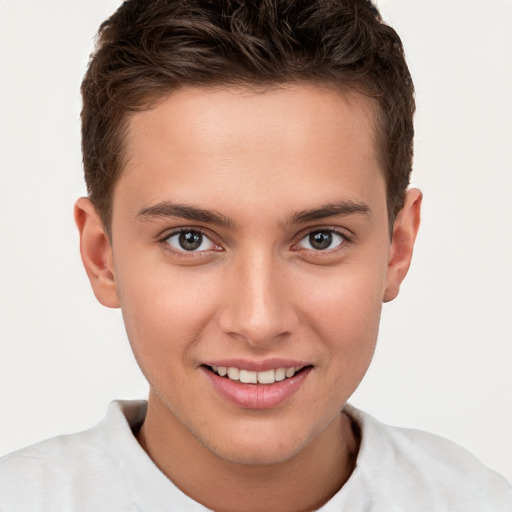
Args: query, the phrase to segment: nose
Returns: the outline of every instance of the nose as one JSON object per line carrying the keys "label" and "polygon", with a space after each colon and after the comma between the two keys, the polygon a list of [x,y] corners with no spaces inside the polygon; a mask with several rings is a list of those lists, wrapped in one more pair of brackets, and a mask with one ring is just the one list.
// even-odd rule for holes
{"label": "nose", "polygon": [[225,293],[219,318],[219,324],[221,329],[230,336],[241,339],[255,348],[263,349],[269,345],[289,337],[294,331],[298,322],[298,316],[293,303],[293,297],[288,282],[285,270],[286,263],[278,261],[273,255],[262,251],[246,256],[242,256],[233,264],[224,287]]}

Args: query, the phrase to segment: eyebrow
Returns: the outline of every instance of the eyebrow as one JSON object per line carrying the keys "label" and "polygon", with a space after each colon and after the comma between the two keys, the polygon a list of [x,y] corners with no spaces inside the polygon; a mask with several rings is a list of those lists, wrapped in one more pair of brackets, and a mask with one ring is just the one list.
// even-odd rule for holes
{"label": "eyebrow", "polygon": [[[151,206],[142,208],[136,215],[136,219],[144,221],[157,217],[175,217],[193,221],[215,224],[230,228],[236,228],[236,222],[232,219],[218,212],[187,205],[173,203],[169,201],[164,201]],[[286,220],[286,224],[294,225],[335,216],[345,216],[357,214],[369,215],[371,212],[369,206],[362,202],[349,200],[345,200],[337,202],[329,203],[316,208],[302,210],[294,213]]]}
{"label": "eyebrow", "polygon": [[151,206],[145,207],[136,214],[136,219],[147,220],[157,217],[176,217],[188,220],[216,224],[231,228],[235,227],[235,222],[231,219],[221,213],[192,206],[173,203],[167,201]]}
{"label": "eyebrow", "polygon": [[371,215],[371,210],[368,205],[360,201],[344,200],[342,201],[330,203],[316,208],[299,211],[290,216],[287,222],[290,224],[298,224],[311,221],[323,219],[328,217],[339,216],[345,216],[357,214],[367,215]]}

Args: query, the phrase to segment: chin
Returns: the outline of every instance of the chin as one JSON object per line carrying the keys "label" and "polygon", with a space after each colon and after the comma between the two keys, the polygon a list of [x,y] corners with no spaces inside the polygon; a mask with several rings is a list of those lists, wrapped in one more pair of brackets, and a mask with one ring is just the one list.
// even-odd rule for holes
{"label": "chin", "polygon": [[241,447],[237,449],[233,447],[227,450],[220,451],[216,451],[216,455],[225,460],[231,463],[249,466],[264,466],[277,465],[288,461],[301,450],[281,450],[277,451],[273,449],[268,449],[268,447],[262,447],[261,444],[259,446],[247,447]]}
{"label": "chin", "polygon": [[[232,463],[253,466],[264,466],[280,464],[291,459],[301,451],[307,443],[307,440],[299,436],[293,437],[281,427],[281,431],[274,436],[268,429],[262,429],[256,434],[248,430],[241,434],[234,432],[222,442],[202,442],[207,449],[220,458]],[[289,434],[284,437],[283,434]]]}

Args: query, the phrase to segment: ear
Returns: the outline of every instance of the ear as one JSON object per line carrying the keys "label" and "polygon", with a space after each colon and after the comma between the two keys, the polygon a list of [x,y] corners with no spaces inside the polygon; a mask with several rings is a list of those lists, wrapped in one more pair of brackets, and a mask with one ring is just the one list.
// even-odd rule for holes
{"label": "ear", "polygon": [[400,286],[408,271],[411,261],[414,245],[420,222],[420,214],[422,198],[422,193],[417,189],[409,189],[406,193],[404,204],[394,223],[386,279],[386,286],[383,301],[387,302],[396,298],[399,292]]}
{"label": "ear", "polygon": [[83,264],[95,295],[99,302],[105,306],[115,308],[120,306],[116,288],[113,264],[112,249],[110,241],[99,215],[91,202],[88,198],[82,197],[75,202],[74,212],[75,220],[80,236],[80,250]]}

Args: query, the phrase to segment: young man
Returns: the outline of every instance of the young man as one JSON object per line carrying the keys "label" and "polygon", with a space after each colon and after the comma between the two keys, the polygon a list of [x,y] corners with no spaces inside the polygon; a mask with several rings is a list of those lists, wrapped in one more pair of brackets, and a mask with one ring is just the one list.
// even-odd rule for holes
{"label": "young man", "polygon": [[126,2],[100,29],[98,44],[83,83],[83,154],[89,197],[76,201],[75,215],[81,238],[81,255],[95,295],[106,307],[121,308],[132,349],[151,387],[148,402],[114,402],[104,422],[88,432],[50,440],[4,458],[0,466],[0,510],[102,511],[127,510],[305,511],[313,510],[504,511],[512,509],[512,491],[507,482],[455,445],[429,434],[388,427],[346,404],[368,368],[376,342],[382,302],[395,299],[409,266],[420,217],[421,193],[408,187],[411,170],[414,104],[412,83],[397,34],[382,22],[374,6],[368,1],[262,2],[141,0]]}

